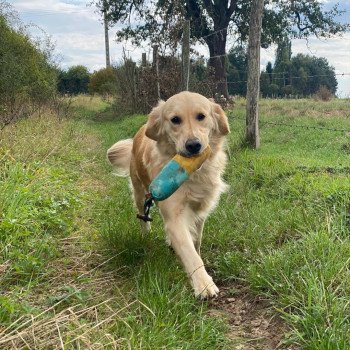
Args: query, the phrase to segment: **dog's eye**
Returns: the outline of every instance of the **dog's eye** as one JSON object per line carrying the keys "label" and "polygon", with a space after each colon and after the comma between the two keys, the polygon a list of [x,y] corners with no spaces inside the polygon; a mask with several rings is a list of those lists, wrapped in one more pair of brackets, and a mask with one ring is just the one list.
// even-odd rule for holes
{"label": "dog's eye", "polygon": [[200,113],[200,114],[197,115],[196,119],[199,121],[201,121],[205,119],[205,115]]}
{"label": "dog's eye", "polygon": [[171,117],[171,122],[174,124],[178,125],[181,124],[182,121],[180,117],[176,116],[175,115],[172,119]]}

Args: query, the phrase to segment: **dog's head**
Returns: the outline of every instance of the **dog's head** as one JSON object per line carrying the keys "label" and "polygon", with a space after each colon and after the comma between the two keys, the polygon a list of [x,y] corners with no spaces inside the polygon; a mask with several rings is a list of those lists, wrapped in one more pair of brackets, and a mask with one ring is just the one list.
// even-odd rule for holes
{"label": "dog's head", "polygon": [[212,142],[221,138],[230,132],[227,118],[220,105],[216,104],[200,94],[188,92],[182,92],[169,98],[166,102],[162,101],[151,111],[146,127],[146,136],[156,141],[169,148],[168,153],[177,153],[189,157],[201,153],[209,144],[213,147]]}

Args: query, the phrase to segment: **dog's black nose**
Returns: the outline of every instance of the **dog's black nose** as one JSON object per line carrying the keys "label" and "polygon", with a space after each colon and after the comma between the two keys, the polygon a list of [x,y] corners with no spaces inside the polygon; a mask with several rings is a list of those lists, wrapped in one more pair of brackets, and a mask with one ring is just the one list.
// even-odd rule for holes
{"label": "dog's black nose", "polygon": [[201,144],[198,138],[193,138],[195,139],[190,139],[186,141],[185,146],[186,150],[188,151],[190,155],[194,155],[198,154],[200,150],[202,145]]}

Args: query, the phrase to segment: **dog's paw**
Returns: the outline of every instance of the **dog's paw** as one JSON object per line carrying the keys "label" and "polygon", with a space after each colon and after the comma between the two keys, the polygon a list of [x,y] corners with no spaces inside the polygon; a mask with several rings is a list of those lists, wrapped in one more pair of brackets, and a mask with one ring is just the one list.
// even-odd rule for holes
{"label": "dog's paw", "polygon": [[201,292],[201,293],[196,296],[199,297],[202,299],[204,299],[213,298],[217,296],[219,292],[219,288],[216,286],[214,282],[212,282],[212,284],[206,287],[205,286],[205,290]]}
{"label": "dog's paw", "polygon": [[200,273],[199,272],[197,276],[193,278],[192,279],[192,283],[196,297],[203,299],[214,297],[218,295],[219,291],[218,287],[215,284],[210,276],[204,271]]}

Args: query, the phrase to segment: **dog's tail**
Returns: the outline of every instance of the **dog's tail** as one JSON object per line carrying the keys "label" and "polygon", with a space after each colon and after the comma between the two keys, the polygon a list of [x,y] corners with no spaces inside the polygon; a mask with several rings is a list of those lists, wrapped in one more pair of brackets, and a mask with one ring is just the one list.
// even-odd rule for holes
{"label": "dog's tail", "polygon": [[115,166],[117,170],[117,174],[121,176],[126,176],[130,174],[130,165],[133,143],[133,139],[125,139],[127,140],[122,140],[116,143],[108,149],[107,154],[108,159],[111,164]]}

